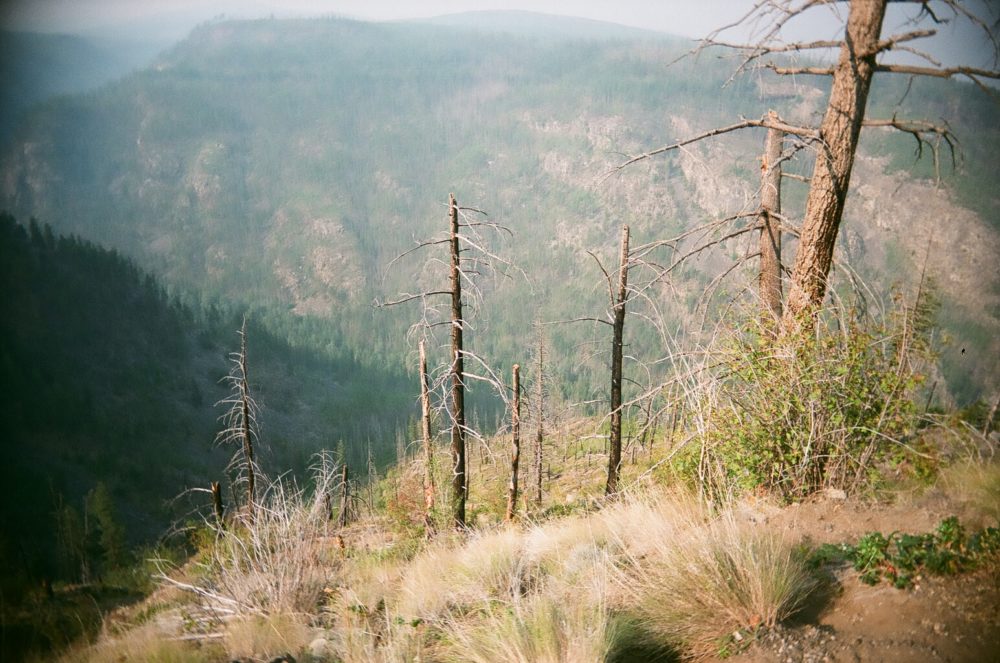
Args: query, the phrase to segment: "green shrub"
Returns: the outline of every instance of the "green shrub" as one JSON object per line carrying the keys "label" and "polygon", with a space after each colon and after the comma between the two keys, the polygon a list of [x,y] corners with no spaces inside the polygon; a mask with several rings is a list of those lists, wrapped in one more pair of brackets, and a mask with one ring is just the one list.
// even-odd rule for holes
{"label": "green shrub", "polygon": [[907,442],[917,429],[917,408],[913,397],[923,378],[915,369],[915,358],[927,351],[916,335],[920,328],[909,315],[901,315],[898,322],[882,324],[829,310],[820,318],[815,332],[768,341],[764,335],[729,337],[709,353],[714,363],[689,406],[698,436],[684,453],[678,454],[674,467],[683,477],[716,495],[765,489],[791,501],[828,487],[851,489],[871,484],[882,464],[903,466],[921,476],[934,472],[933,458]]}

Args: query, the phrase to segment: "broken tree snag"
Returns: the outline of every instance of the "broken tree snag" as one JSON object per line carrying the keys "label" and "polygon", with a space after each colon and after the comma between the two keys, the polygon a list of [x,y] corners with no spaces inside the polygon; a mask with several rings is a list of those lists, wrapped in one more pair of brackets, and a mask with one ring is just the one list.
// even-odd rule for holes
{"label": "broken tree snag", "polygon": [[828,106],[820,128],[821,144],[818,149],[792,274],[790,289],[782,323],[784,332],[794,331],[801,323],[811,324],[804,318],[820,306],[824,298],[836,240],[846,200],[854,158],[879,49],[879,39],[887,0],[854,0],[850,3],[845,38],[834,72]]}
{"label": "broken tree snag", "polygon": [[623,224],[622,229],[617,297],[614,302],[610,410],[609,464],[606,488],[606,495],[615,495],[618,489],[618,476],[621,462],[622,392],[623,336],[627,290],[629,247],[629,227]]}
{"label": "broken tree snag", "polygon": [[433,454],[431,434],[431,413],[428,374],[424,341],[422,339],[419,343],[419,368],[421,387],[421,412],[423,453],[425,465],[424,482],[425,511],[424,516],[425,528],[428,535],[433,529],[433,514],[435,499],[435,495],[433,471]]}
{"label": "broken tree snag", "polygon": [[464,528],[466,524],[465,511],[467,492],[465,429],[463,334],[463,319],[462,302],[458,213],[458,204],[453,193],[449,195],[450,238],[451,316],[451,330],[452,422],[451,441],[453,466],[452,489],[452,503],[453,521],[456,528]]}
{"label": "broken tree snag", "polygon": [[519,365],[515,364],[512,369],[513,396],[512,409],[512,441],[511,474],[509,485],[507,506],[505,520],[509,522],[513,519],[516,506],[518,487],[518,475],[520,452],[520,392]]}
{"label": "broken tree snag", "polygon": [[[781,130],[772,126],[768,129],[762,168],[761,201],[759,220],[760,231],[760,276],[759,289],[765,330],[772,334],[776,331],[782,312],[781,253],[781,234],[779,217],[781,210],[781,185],[782,169],[781,165],[784,134]],[[778,115],[773,110],[768,113],[768,120],[776,125],[778,121]]]}
{"label": "broken tree snag", "polygon": [[220,529],[224,528],[224,507],[222,499],[221,488],[220,482],[211,482],[211,491],[215,516],[217,524]]}
{"label": "broken tree snag", "polygon": [[348,512],[350,496],[349,491],[349,483],[348,466],[345,461],[342,467],[341,484],[341,492],[340,507],[338,519],[338,524],[341,529],[345,528],[348,523]]}

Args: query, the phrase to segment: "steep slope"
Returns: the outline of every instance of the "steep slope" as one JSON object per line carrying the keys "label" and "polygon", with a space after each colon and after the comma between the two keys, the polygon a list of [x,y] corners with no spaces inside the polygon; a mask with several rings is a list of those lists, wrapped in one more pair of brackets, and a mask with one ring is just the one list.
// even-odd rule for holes
{"label": "steep slope", "polygon": [[[623,153],[635,153],[774,106],[792,121],[805,121],[819,114],[825,94],[815,81],[780,82],[747,77],[723,88],[732,64],[707,57],[666,68],[686,45],[669,39],[548,39],[526,34],[527,17],[518,16],[492,31],[454,25],[368,24],[342,20],[229,22],[203,26],[147,70],[92,96],[69,98],[37,112],[3,162],[0,205],[126,252],[172,284],[322,319],[362,361],[411,362],[402,338],[416,311],[370,313],[371,298],[441,284],[442,266],[412,258],[381,274],[394,256],[443,228],[443,203],[453,190],[461,203],[485,210],[516,233],[505,249],[524,268],[533,286],[518,278],[489,285],[482,317],[473,331],[473,348],[502,365],[525,357],[530,341],[523,331],[536,315],[551,320],[603,315],[605,305],[600,273],[584,250],[612,259],[619,223],[630,223],[637,243],[657,240],[754,203],[761,136],[750,133],[716,141],[606,177]],[[905,95],[909,115],[949,118],[963,143],[965,162],[941,189],[929,178],[926,158],[914,167],[907,138],[868,134],[847,213],[843,255],[882,293],[899,280],[911,297],[930,238],[935,238],[927,268],[941,290],[953,344],[944,348],[951,392],[964,402],[996,390],[995,361],[1000,301],[996,271],[981,268],[996,260],[998,202],[994,185],[1000,138],[989,103],[972,85],[915,83],[880,80],[871,103],[873,115],[891,115]],[[680,327],[693,321],[699,291],[735,259],[752,251],[746,243],[733,242],[678,271],[658,295]],[[590,398],[604,380],[601,359],[579,361],[579,344],[600,339],[588,326],[552,328],[554,368],[566,399]],[[663,354],[655,332],[630,328],[630,347],[641,356]],[[801,184],[789,182],[785,213],[794,219],[803,197]],[[725,290],[737,294],[753,275],[750,268],[734,271]]]}
{"label": "steep slope", "polygon": [[[204,497],[170,504],[170,500],[187,488],[207,486],[210,480],[225,480],[225,468],[232,451],[213,446],[220,410],[213,405],[228,393],[219,381],[228,371],[227,353],[238,348],[238,316],[215,309],[198,312],[168,297],[160,285],[121,256],[74,238],[60,237],[32,222],[27,230],[5,214],[0,219],[0,404],[0,555],[5,561],[4,579],[57,573],[54,512],[60,503],[80,510],[83,496],[101,482],[107,486],[133,543],[149,541]],[[363,466],[368,450],[350,441],[391,437],[393,427],[403,425],[409,402],[396,375],[362,369],[331,347],[329,355],[295,348],[268,327],[265,313],[251,314],[248,350],[252,387],[261,406],[261,467],[271,476],[291,468],[302,471],[314,451],[348,439],[345,451],[356,467]],[[392,458],[391,446],[375,446],[376,460],[383,465]]]}
{"label": "steep slope", "polygon": [[95,89],[120,77],[139,67],[147,65],[161,48],[155,43],[116,39],[86,38],[74,35],[47,34],[7,31],[0,31],[0,144],[5,146],[13,137],[24,113],[33,106],[60,95],[79,94]]}

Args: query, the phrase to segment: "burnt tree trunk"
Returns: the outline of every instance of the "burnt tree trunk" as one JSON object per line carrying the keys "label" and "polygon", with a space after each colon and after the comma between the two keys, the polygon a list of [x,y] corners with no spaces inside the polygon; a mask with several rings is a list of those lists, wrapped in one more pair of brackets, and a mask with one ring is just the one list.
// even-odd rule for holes
{"label": "burnt tree trunk", "polygon": [[623,334],[627,294],[629,227],[625,224],[622,228],[617,298],[614,303],[610,409],[609,463],[606,490],[606,495],[615,495],[618,489],[618,478],[621,462],[622,440],[622,375],[623,353]]}
{"label": "burnt tree trunk", "polygon": [[345,528],[348,523],[348,513],[350,497],[349,488],[349,481],[348,466],[345,461],[342,467],[341,484],[341,492],[340,507],[338,519],[338,524],[341,529]]}
{"label": "burnt tree trunk", "polygon": [[211,482],[211,491],[214,511],[218,527],[222,530],[225,526],[224,521],[224,507],[222,497],[220,482]]}
{"label": "burnt tree trunk", "polygon": [[811,325],[811,313],[819,307],[824,299],[836,240],[844,209],[855,155],[871,83],[875,69],[879,38],[886,8],[886,0],[851,0],[845,37],[834,72],[828,106],[820,128],[821,145],[815,163],[783,320],[784,331],[794,331],[802,324]]}
{"label": "burnt tree trunk", "polygon": [[433,472],[433,460],[431,430],[431,413],[428,375],[424,341],[422,339],[419,344],[419,367],[421,387],[421,412],[423,452],[425,465],[424,484],[425,509],[424,518],[426,531],[430,533],[433,529],[433,512],[435,501],[435,492]]}
{"label": "burnt tree trunk", "polygon": [[451,440],[453,467],[452,490],[452,508],[454,525],[458,528],[464,528],[466,523],[465,512],[467,488],[465,430],[463,335],[464,324],[462,306],[459,233],[458,228],[458,205],[452,193],[449,200],[450,232],[450,270],[452,309],[451,321],[452,381],[452,423]]}
{"label": "burnt tree trunk", "polygon": [[536,407],[537,425],[534,451],[535,455],[535,464],[536,494],[535,499],[538,506],[542,505],[542,482],[543,446],[544,433],[543,429],[544,423],[544,373],[543,344],[541,331],[539,329],[538,344],[538,355],[536,383]]}
{"label": "burnt tree trunk", "polygon": [[246,465],[247,479],[247,509],[249,521],[253,522],[255,514],[255,466],[250,399],[247,364],[246,321],[244,317],[241,333],[241,348],[239,356],[240,383],[240,401],[241,413],[240,432]]}
{"label": "burnt tree trunk", "polygon": [[[781,248],[781,233],[779,216],[781,212],[781,183],[782,171],[781,162],[784,134],[780,129],[772,128],[768,130],[762,169],[761,204],[759,217],[760,235],[760,270],[759,291],[762,308],[762,316],[765,330],[772,334],[776,331],[782,315]],[[777,124],[779,118],[774,111],[769,111],[769,119]]]}
{"label": "burnt tree trunk", "polygon": [[505,517],[505,521],[511,521],[514,516],[518,492],[518,477],[520,454],[520,390],[519,365],[515,364],[512,370],[513,393],[512,414],[512,441],[511,474],[509,485],[507,505]]}

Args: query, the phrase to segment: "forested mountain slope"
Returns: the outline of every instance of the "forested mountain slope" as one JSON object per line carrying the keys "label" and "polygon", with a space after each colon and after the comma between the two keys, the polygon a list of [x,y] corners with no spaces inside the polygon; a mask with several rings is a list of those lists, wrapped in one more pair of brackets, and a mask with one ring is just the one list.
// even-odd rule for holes
{"label": "forested mountain slope", "polygon": [[[0,206],[122,251],[180,290],[198,288],[233,301],[252,302],[325,322],[319,328],[342,340],[362,363],[396,367],[413,360],[403,332],[418,315],[414,309],[372,313],[371,299],[417,288],[440,289],[441,266],[406,260],[381,273],[395,255],[443,229],[448,192],[513,229],[514,237],[502,248],[528,275],[501,280],[486,290],[484,317],[473,326],[473,349],[500,365],[524,358],[532,342],[526,328],[536,316],[549,320],[603,315],[606,296],[599,271],[584,250],[612,258],[620,223],[631,223],[636,243],[657,240],[753,204],[763,136],[751,133],[718,140],[605,177],[626,153],[636,153],[773,107],[791,121],[805,121],[821,112],[824,83],[806,78],[778,83],[753,75],[724,86],[735,64],[709,56],[667,67],[689,44],[665,38],[597,37],[591,28],[555,39],[519,27],[523,15],[484,27],[483,21],[451,20],[452,25],[370,24],[338,19],[217,23],[203,26],[149,68],[95,94],[64,99],[34,113],[1,165]],[[995,192],[999,137],[993,101],[969,84],[880,79],[874,87],[870,116],[946,117],[958,135],[964,159],[952,173],[943,154],[943,185],[934,183],[929,155],[914,166],[911,141],[872,130],[863,140],[840,251],[879,292],[901,281],[910,297],[923,260],[939,291],[950,344],[940,347],[950,393],[965,402],[995,390],[998,322],[1000,299],[995,265],[1000,204]],[[553,369],[564,397],[578,399],[599,393],[605,371],[600,354],[582,361],[578,345],[595,337],[590,325],[552,327]],[[672,274],[670,309],[679,329],[691,325],[700,290],[749,247],[736,241]],[[635,353],[657,357],[656,336],[637,327],[628,332]],[[786,214],[795,219],[803,198],[802,184],[787,183]],[[737,293],[753,278],[751,269],[733,271],[726,292]]]}
{"label": "forested mountain slope", "polygon": [[[9,578],[58,573],[55,513],[62,503],[81,510],[83,496],[102,483],[108,488],[131,543],[152,540],[195,505],[207,503],[205,496],[171,503],[183,490],[222,480],[228,502],[232,499],[224,471],[233,451],[213,445],[222,411],[214,404],[228,394],[220,379],[229,372],[228,354],[239,348],[240,314],[234,310],[192,308],[168,296],[160,284],[118,254],[77,239],[59,236],[33,222],[26,228],[4,214],[0,218],[0,399],[0,554]],[[315,450],[336,447],[340,440],[360,440],[345,450],[359,472],[368,458],[364,439],[391,438],[394,426],[404,426],[410,400],[392,397],[404,389],[399,377],[362,368],[331,346],[326,353],[294,347],[281,335],[295,337],[296,330],[274,329],[266,312],[252,312],[248,329],[248,351],[252,390],[261,406],[261,467],[271,477],[289,469],[303,470]],[[391,447],[374,448],[381,465],[391,460]]]}
{"label": "forested mountain slope", "polygon": [[93,90],[149,62],[162,48],[157,42],[86,38],[74,35],[33,33],[2,30],[0,34],[0,145],[5,145],[13,138],[25,112],[33,106],[60,95],[77,94]]}

